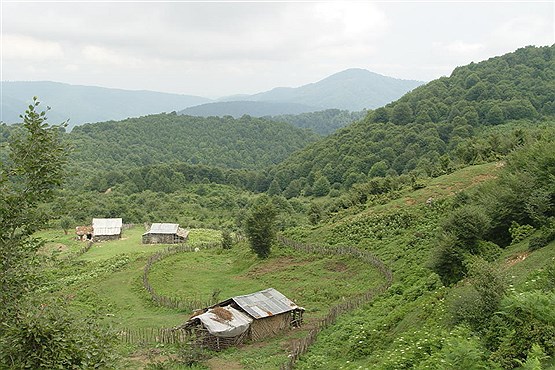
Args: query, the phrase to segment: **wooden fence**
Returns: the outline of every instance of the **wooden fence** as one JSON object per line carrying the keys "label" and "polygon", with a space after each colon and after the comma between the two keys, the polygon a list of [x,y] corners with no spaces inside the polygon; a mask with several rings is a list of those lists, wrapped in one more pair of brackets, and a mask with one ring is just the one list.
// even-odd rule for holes
{"label": "wooden fence", "polygon": [[[293,344],[286,363],[281,366],[282,370],[291,370],[299,358],[308,351],[309,347],[315,342],[320,331],[336,322],[340,315],[358,308],[372,300],[378,295],[384,293],[391,285],[393,281],[393,275],[390,269],[379,259],[369,252],[347,246],[333,247],[319,246],[301,243],[278,235],[278,241],[287,246],[306,253],[325,255],[342,255],[351,256],[366,262],[376,268],[385,279],[385,283],[347,300],[331,308],[329,313],[317,322],[304,338],[300,339]],[[192,252],[197,248],[205,249],[219,247],[219,242],[201,244],[195,247],[187,245],[172,246],[154,254],[148,259],[143,272],[143,285],[155,303],[161,306],[177,309],[193,310],[199,308],[210,306],[217,303],[213,297],[202,299],[169,297],[156,293],[149,281],[148,275],[154,263],[174,254],[185,252]],[[188,342],[192,340],[184,331],[167,328],[145,328],[143,329],[125,329],[120,332],[120,338],[126,343],[161,343],[170,344]],[[236,237],[241,240],[240,236]]]}
{"label": "wooden fence", "polygon": [[171,246],[150,256],[143,270],[143,286],[150,295],[153,302],[160,306],[171,308],[191,311],[205,307],[217,303],[217,296],[214,295],[208,298],[197,297],[193,298],[186,298],[165,296],[156,292],[149,280],[149,273],[154,263],[174,254],[185,252],[192,252],[197,249],[206,249],[220,247],[222,243],[216,242],[206,243],[195,246],[186,245],[184,244],[175,246]]}
{"label": "wooden fence", "polygon": [[278,236],[278,240],[285,245],[306,253],[311,253],[327,255],[348,255],[364,261],[374,266],[384,277],[386,281],[381,285],[349,299],[331,308],[329,313],[323,318],[318,321],[315,326],[308,332],[307,336],[294,343],[287,362],[281,366],[281,370],[288,370],[293,369],[294,365],[301,355],[305,354],[310,346],[316,341],[317,336],[321,330],[335,323],[338,316],[355,309],[370,301],[378,295],[386,291],[391,285],[393,281],[393,275],[390,269],[379,259],[368,252],[351,247],[327,247],[304,244],[287,238],[282,236]]}
{"label": "wooden fence", "polygon": [[170,328],[125,328],[118,332],[118,336],[123,342],[133,344],[144,344],[153,343],[172,344],[190,342],[194,339],[183,330],[174,330]]}

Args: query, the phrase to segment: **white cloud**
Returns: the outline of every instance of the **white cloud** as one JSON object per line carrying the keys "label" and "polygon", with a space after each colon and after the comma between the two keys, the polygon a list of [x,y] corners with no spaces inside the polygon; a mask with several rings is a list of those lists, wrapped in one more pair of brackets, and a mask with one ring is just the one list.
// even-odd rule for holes
{"label": "white cloud", "polygon": [[63,2],[3,3],[3,18],[4,77],[12,79],[37,79],[135,89],[146,89],[215,96],[239,93],[253,93],[279,86],[297,86],[318,80],[343,69],[355,67],[366,68],[395,77],[428,80],[450,72],[454,67],[510,51],[528,44],[553,44],[553,4],[429,2],[372,2],[368,1],[320,2],[261,2]]}
{"label": "white cloud", "polygon": [[442,46],[449,53],[467,56],[473,56],[485,49],[486,47],[483,43],[472,43],[460,41],[455,41]]}
{"label": "white cloud", "polygon": [[58,42],[41,40],[27,36],[7,34],[2,34],[2,58],[8,60],[19,60],[37,62],[52,59],[62,59],[64,56],[63,48]]}
{"label": "white cloud", "polygon": [[491,35],[491,42],[509,48],[516,48],[531,45],[538,45],[553,44],[555,41],[555,20],[553,19],[555,15],[555,10],[551,15],[551,19],[534,15],[517,16],[508,20],[497,26]]}
{"label": "white cloud", "polygon": [[142,66],[143,62],[139,59],[124,54],[117,51],[102,47],[90,45],[88,45],[82,48],[81,54],[84,58],[89,61],[100,65],[121,67],[130,68],[128,67],[135,68]]}

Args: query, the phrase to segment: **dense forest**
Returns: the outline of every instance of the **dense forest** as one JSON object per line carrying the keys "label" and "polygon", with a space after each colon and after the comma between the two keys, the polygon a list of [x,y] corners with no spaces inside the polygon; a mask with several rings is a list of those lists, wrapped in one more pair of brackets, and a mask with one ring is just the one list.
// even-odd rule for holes
{"label": "dense forest", "polygon": [[374,176],[399,175],[415,171],[431,175],[442,173],[453,163],[476,163],[483,160],[492,160],[497,155],[507,154],[521,139],[518,130],[509,137],[494,133],[477,142],[474,138],[493,126],[512,120],[525,120],[540,123],[543,118],[554,116],[555,73],[554,46],[537,48],[533,47],[523,48],[509,54],[455,69],[451,76],[435,80],[410,92],[397,101],[369,113],[365,119],[349,126],[293,155],[274,169],[274,176],[283,190],[293,181],[301,181],[301,187],[312,186],[316,179],[324,177],[332,184],[350,184],[364,181]]}
{"label": "dense forest", "polygon": [[205,118],[179,115],[170,113],[133,118],[117,122],[113,121],[93,124],[87,124],[76,128],[68,135],[68,139],[75,148],[72,157],[73,163],[87,165],[102,163],[102,169],[124,168],[171,162],[182,162],[192,164],[201,164],[229,168],[241,168],[258,169],[280,162],[293,152],[318,139],[319,136],[307,130],[296,129],[287,124],[273,122],[266,119],[244,116],[238,120],[229,116]]}
{"label": "dense forest", "polygon": [[333,109],[328,109],[328,110],[298,114],[277,115],[268,117],[271,120],[281,122],[286,122],[296,127],[310,129],[319,134],[324,135],[328,135],[345,126],[361,119],[366,115],[366,111],[354,112],[350,112],[345,110]]}

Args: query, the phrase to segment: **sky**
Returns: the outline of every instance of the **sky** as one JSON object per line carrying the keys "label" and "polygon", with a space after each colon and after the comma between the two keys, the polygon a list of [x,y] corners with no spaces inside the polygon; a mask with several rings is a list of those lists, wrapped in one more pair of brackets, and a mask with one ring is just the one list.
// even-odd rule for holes
{"label": "sky", "polygon": [[555,1],[393,1],[296,2],[292,1],[214,1],[210,2],[162,1],[49,1],[1,0],[1,81],[50,81],[136,90],[150,90],[215,98],[235,94],[251,94],[282,86],[295,87],[317,81],[348,68],[361,68],[396,78],[426,81],[449,75],[455,67],[501,55],[528,45],[544,46],[555,44]]}

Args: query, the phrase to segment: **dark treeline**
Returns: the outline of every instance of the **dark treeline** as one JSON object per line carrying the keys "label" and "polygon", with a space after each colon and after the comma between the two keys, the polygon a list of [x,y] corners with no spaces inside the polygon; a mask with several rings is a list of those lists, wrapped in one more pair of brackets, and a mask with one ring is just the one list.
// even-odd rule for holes
{"label": "dark treeline", "polygon": [[282,122],[286,122],[296,127],[309,129],[321,135],[329,135],[337,130],[363,118],[367,113],[366,111],[350,112],[346,110],[334,109],[329,109],[322,111],[297,114],[290,114],[271,116],[268,118],[274,121]]}

